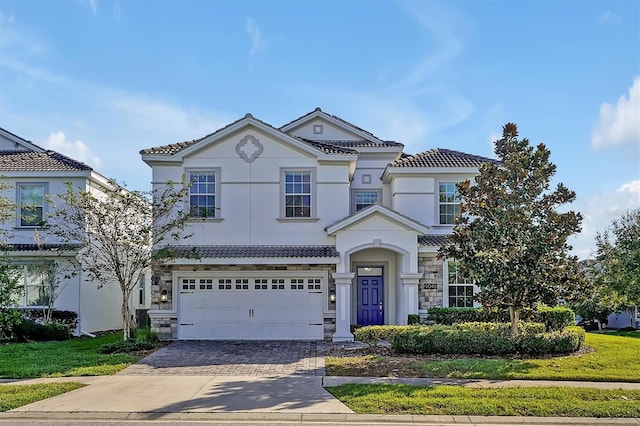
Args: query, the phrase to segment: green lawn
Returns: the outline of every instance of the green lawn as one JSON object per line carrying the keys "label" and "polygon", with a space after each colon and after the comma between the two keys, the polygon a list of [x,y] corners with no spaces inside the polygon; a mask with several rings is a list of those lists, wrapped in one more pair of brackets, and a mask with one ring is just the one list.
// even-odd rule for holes
{"label": "green lawn", "polygon": [[111,334],[93,338],[84,338],[58,342],[47,342],[8,344],[0,345],[0,378],[22,378],[45,377],[109,375],[117,372],[137,361],[137,357],[124,354],[101,354],[97,351],[106,343],[116,342],[122,338],[121,334]]}
{"label": "green lawn", "polygon": [[472,389],[455,386],[366,385],[349,384],[326,389],[358,414],[410,414],[435,415],[526,416],[617,417],[640,417],[640,391],[554,387]]}
{"label": "green lawn", "polygon": [[31,385],[0,385],[0,412],[6,411],[21,406],[40,400],[48,398],[67,392],[83,387],[84,385],[80,383],[70,382],[62,383],[35,384]]}
{"label": "green lawn", "polygon": [[556,357],[532,359],[484,358],[431,358],[386,356],[330,357],[326,358],[326,370],[328,375],[361,376],[388,376],[411,377],[506,379],[536,379],[640,382],[640,339],[628,336],[634,336],[636,332],[627,332],[622,335],[615,335],[608,333],[587,333],[585,344],[595,351],[576,356],[572,355]]}

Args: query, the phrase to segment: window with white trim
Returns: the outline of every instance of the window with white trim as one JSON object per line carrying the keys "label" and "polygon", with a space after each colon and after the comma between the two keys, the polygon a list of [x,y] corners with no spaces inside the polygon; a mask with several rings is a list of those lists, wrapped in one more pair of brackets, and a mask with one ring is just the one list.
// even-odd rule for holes
{"label": "window with white trim", "polygon": [[43,183],[18,183],[16,186],[17,190],[18,210],[18,225],[21,227],[36,227],[44,225],[45,203],[47,185]]}
{"label": "window with white trim", "polygon": [[379,191],[354,191],[354,208],[355,212],[357,212],[379,201]]}
{"label": "window with white trim", "polygon": [[9,274],[14,279],[21,291],[13,298],[13,302],[17,306],[41,307],[49,304],[50,295],[51,291],[50,287],[51,283],[47,270],[40,265],[34,264],[24,264],[12,266]]}
{"label": "window with white trim", "polygon": [[441,182],[439,185],[439,224],[444,225],[455,225],[457,217],[460,217],[461,213],[460,203],[461,201],[455,182]]}
{"label": "window with white trim", "polygon": [[286,218],[311,218],[312,204],[312,171],[284,171],[284,214]]}
{"label": "window with white trim", "polygon": [[473,307],[474,286],[473,282],[462,275],[456,262],[450,261],[447,266],[448,300],[448,307]]}
{"label": "window with white trim", "polygon": [[189,198],[190,217],[207,218],[215,218],[217,209],[216,200],[216,171],[190,171],[189,176],[191,184]]}

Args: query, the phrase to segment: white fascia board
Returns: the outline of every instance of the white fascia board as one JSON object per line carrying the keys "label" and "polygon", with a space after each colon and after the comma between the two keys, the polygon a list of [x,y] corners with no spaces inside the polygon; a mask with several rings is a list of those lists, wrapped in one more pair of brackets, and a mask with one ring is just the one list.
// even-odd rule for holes
{"label": "white fascia board", "polygon": [[46,150],[26,140],[16,135],[15,135],[8,131],[0,128],[0,136],[14,143],[14,144],[22,146],[30,151],[37,152],[43,152]]}
{"label": "white fascia board", "polygon": [[308,122],[313,120],[319,118],[328,122],[339,128],[351,133],[355,134],[365,139],[373,142],[382,143],[383,141],[371,135],[332,117],[328,114],[322,111],[315,111],[279,129],[283,132],[288,132],[302,126]]}
{"label": "white fascia board", "polygon": [[418,246],[418,254],[423,253],[437,253],[439,249],[439,247],[431,246]]}
{"label": "white fascia board", "polygon": [[380,205],[373,205],[375,206],[363,210],[353,215],[326,227],[325,229],[328,235],[333,235],[339,231],[363,220],[373,215],[378,214],[390,220],[400,224],[406,227],[414,230],[420,235],[425,235],[428,233],[429,227],[418,223]]}
{"label": "white fascia board", "polygon": [[385,183],[389,183],[393,175],[400,175],[409,176],[413,175],[417,176],[421,176],[433,174],[456,174],[461,175],[465,174],[474,175],[479,175],[479,170],[475,167],[437,167],[439,168],[431,167],[391,167],[387,166],[384,171],[381,178]]}
{"label": "white fascia board", "polygon": [[[239,264],[274,264],[278,265],[295,264],[338,264],[341,258],[337,257],[326,257],[318,258],[314,257],[296,258],[267,258],[261,257],[259,258],[202,258],[198,259],[184,258],[180,258],[164,261],[165,264],[178,265],[216,265]],[[242,273],[242,271],[238,271],[238,273]]]}
{"label": "white fascia board", "polygon": [[398,146],[394,147],[390,146],[382,146],[378,147],[350,147],[353,149],[358,150],[361,155],[365,154],[366,158],[386,157],[390,157],[389,154],[395,154],[392,161],[395,161],[403,151],[403,146]]}

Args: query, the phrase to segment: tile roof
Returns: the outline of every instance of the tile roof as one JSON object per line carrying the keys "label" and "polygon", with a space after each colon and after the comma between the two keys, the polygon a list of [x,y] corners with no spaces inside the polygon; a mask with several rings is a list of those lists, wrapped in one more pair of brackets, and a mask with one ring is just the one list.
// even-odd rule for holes
{"label": "tile roof", "polygon": [[292,137],[305,143],[310,145],[326,154],[358,154],[358,151],[347,147],[343,147],[332,143],[328,143],[325,141],[311,140],[297,136],[292,136]]}
{"label": "tile roof", "polygon": [[6,244],[5,248],[10,251],[47,251],[79,249],[82,245],[74,244],[44,244],[40,246],[33,243],[29,244],[23,243],[15,243],[13,244]]}
{"label": "tile roof", "polygon": [[483,163],[490,163],[499,164],[498,160],[447,149],[436,148],[418,154],[405,156],[389,164],[390,167],[477,167]]}
{"label": "tile roof", "polygon": [[204,246],[177,246],[172,248],[177,254],[190,257],[211,258],[336,258],[340,256],[334,246],[287,246],[265,245],[248,246],[234,245],[208,245]]}
{"label": "tile roof", "polygon": [[368,140],[313,140],[316,142],[320,142],[342,147],[400,147],[405,146],[398,142],[393,141],[389,141],[375,142]]}
{"label": "tile roof", "polygon": [[421,246],[431,246],[440,247],[444,243],[446,236],[447,235],[427,235],[418,238],[418,245]]}
{"label": "tile roof", "polygon": [[15,171],[89,171],[93,169],[85,164],[72,159],[54,151],[49,150],[44,152],[22,151],[0,151],[0,172]]}

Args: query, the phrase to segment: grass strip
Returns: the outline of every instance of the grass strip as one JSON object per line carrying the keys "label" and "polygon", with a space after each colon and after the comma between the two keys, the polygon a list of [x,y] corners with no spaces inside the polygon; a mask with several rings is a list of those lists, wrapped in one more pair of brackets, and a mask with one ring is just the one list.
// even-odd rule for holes
{"label": "grass strip", "polygon": [[85,386],[84,384],[73,382],[64,382],[62,383],[30,384],[31,385],[0,385],[0,412],[6,411],[44,399],[68,392]]}
{"label": "grass strip", "polygon": [[113,343],[122,339],[122,335],[117,333],[91,338],[80,338],[57,342],[45,342],[8,344],[0,345],[0,378],[23,378],[48,377],[109,375],[117,372],[137,361],[137,357],[124,354],[100,354],[99,350],[105,343]]}
{"label": "grass strip", "polygon": [[462,358],[449,357],[435,358],[387,356],[326,357],[325,366],[328,375],[345,376],[385,376],[443,378],[514,379],[549,380],[613,381],[630,382],[640,382],[640,363],[637,358],[640,353],[640,339],[630,337],[630,332],[620,335],[587,333],[585,343],[595,351],[578,355],[574,355],[527,359],[470,357]]}
{"label": "grass strip", "polygon": [[588,388],[538,387],[522,388],[502,388],[474,389],[448,385],[432,386],[390,385],[377,384],[371,385],[348,384],[326,389],[358,414],[398,414],[507,416],[576,417],[640,417],[640,390],[608,390]]}

